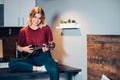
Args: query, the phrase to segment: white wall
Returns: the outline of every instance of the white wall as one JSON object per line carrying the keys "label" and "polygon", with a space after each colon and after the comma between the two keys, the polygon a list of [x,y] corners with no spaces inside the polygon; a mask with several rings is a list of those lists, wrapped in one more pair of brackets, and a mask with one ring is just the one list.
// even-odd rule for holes
{"label": "white wall", "polygon": [[2,0],[0,0],[0,4],[3,4],[5,2]]}
{"label": "white wall", "polygon": [[[60,62],[64,64],[80,68],[82,69],[82,73],[77,76],[76,75],[76,80],[87,80],[87,34],[109,34],[120,35],[120,0],[37,0],[37,5],[42,7],[45,11],[48,24],[53,27],[54,41],[55,39],[56,44],[56,48],[53,52],[54,54],[53,56]],[[65,30],[63,31],[63,35],[60,34],[61,30],[57,29],[54,28],[59,25],[58,24],[58,23],[61,18],[68,19],[68,18],[75,19],[80,25],[80,29],[69,30]]]}

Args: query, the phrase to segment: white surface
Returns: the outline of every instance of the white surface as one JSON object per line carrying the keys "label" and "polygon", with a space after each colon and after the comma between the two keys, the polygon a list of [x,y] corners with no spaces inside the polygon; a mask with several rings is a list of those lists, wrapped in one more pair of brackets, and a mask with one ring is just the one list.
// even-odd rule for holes
{"label": "white surface", "polygon": [[55,28],[80,28],[80,25],[76,23],[71,23],[69,24],[61,24],[57,27]]}
{"label": "white surface", "polygon": [[23,26],[27,25],[27,19],[32,8],[35,7],[35,0],[4,0],[4,26]]}
{"label": "white surface", "polygon": [[3,4],[3,0],[0,0],[0,4]]}
{"label": "white surface", "polygon": [[38,71],[45,72],[47,71],[44,65],[39,67],[38,66]]}
{"label": "white surface", "polygon": [[100,80],[110,80],[107,76],[103,74],[102,77],[102,79]]}
{"label": "white surface", "polygon": [[8,62],[3,62],[5,63],[0,63],[0,68],[10,68],[8,66]]}

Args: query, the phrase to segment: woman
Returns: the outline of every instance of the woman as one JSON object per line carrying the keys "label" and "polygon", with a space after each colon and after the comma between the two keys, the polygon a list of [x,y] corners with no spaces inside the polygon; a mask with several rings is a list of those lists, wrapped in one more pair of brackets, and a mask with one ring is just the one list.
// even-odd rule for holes
{"label": "woman", "polygon": [[50,75],[50,80],[59,80],[58,66],[54,59],[52,58],[49,47],[45,45],[53,43],[53,39],[52,32],[50,28],[47,24],[46,25],[45,19],[46,21],[45,16],[43,9],[39,7],[36,7],[32,9],[29,15],[28,21],[28,25],[22,28],[19,33],[18,39],[17,50],[22,53],[22,52],[27,53],[30,55],[34,52],[34,50],[32,46],[33,45],[38,46],[42,46],[44,45],[44,47],[42,47],[39,51],[38,50],[39,54],[30,56],[26,58],[22,58],[11,60],[9,63],[9,68],[14,71],[47,71]]}

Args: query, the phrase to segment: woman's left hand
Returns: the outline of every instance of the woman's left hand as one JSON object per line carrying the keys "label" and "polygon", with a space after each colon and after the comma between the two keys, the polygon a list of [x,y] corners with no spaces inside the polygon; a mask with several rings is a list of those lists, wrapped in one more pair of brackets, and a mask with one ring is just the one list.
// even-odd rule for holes
{"label": "woman's left hand", "polygon": [[49,50],[49,49],[46,44],[43,44],[44,47],[42,47],[43,52],[45,52]]}

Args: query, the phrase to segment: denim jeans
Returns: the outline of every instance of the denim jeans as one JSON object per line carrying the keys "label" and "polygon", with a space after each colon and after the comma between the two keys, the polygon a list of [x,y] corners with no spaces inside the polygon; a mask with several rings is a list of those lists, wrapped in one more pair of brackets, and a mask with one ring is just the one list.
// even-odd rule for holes
{"label": "denim jeans", "polygon": [[59,76],[58,67],[57,61],[56,63],[55,61],[52,57],[50,51],[46,51],[48,52],[41,52],[40,55],[31,57],[29,58],[21,58],[10,60],[9,64],[9,68],[13,71],[32,71],[33,67],[33,65],[40,66],[44,65],[47,70],[47,71],[50,75],[50,80],[59,80]]}

